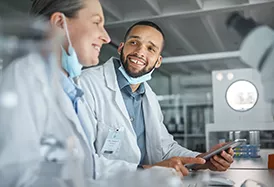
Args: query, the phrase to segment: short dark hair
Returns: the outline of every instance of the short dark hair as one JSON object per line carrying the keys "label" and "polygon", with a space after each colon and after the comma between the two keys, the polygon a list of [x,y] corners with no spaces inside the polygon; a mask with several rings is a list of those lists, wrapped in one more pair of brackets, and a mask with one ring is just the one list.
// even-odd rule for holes
{"label": "short dark hair", "polygon": [[162,34],[163,38],[163,47],[164,45],[165,37],[164,33],[160,27],[158,25],[151,21],[140,21],[136,23],[131,26],[127,31],[124,37],[124,42],[126,41],[131,30],[136,26],[149,26],[154,28],[160,32]]}
{"label": "short dark hair", "polygon": [[84,1],[86,0],[32,0],[32,6],[30,10],[30,14],[34,16],[41,16],[49,20],[53,13],[57,12],[61,12],[62,13],[67,17],[72,18],[77,16],[78,11],[84,8]]}

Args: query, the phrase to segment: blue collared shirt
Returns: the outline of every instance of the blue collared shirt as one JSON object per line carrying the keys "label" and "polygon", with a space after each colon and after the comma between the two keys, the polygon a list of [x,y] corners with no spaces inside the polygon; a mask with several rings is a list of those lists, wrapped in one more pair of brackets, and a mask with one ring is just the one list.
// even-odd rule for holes
{"label": "blue collared shirt", "polygon": [[67,77],[62,71],[60,76],[61,80],[61,82],[63,89],[70,99],[71,100],[76,113],[78,114],[77,102],[83,95],[84,94],[82,90],[74,83],[72,79]]}
{"label": "blue collared shirt", "polygon": [[126,79],[118,69],[120,67],[120,63],[118,60],[114,60],[114,64],[115,66],[118,83],[120,89],[127,109],[132,125],[137,137],[137,143],[139,148],[141,152],[141,159],[139,164],[143,164],[144,159],[146,154],[146,147],[145,128],[145,124],[143,112],[142,107],[142,99],[144,92],[145,94],[145,90],[144,83],[140,84],[139,88],[134,92],[133,93],[129,83]]}

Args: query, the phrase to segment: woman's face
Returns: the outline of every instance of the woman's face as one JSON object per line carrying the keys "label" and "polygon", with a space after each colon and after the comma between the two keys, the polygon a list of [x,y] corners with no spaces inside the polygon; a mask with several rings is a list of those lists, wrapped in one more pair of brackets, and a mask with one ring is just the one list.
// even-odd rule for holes
{"label": "woman's face", "polygon": [[97,65],[99,62],[99,55],[102,45],[110,42],[110,38],[104,27],[104,17],[102,9],[99,0],[84,0],[85,7],[79,11],[75,18],[66,18],[69,33],[72,45],[76,52],[80,63],[84,66],[88,66]]}

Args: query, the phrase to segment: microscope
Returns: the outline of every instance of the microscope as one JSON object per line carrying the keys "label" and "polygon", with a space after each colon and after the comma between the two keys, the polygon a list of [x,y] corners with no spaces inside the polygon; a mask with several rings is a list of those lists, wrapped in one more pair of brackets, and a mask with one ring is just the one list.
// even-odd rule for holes
{"label": "microscope", "polygon": [[227,27],[236,31],[243,39],[240,48],[240,59],[251,67],[259,71],[261,75],[261,78],[264,89],[264,97],[266,101],[272,103],[272,114],[274,114],[274,93],[273,95],[274,89],[274,33],[273,29],[265,25],[259,24],[252,19],[251,18],[247,19],[238,13],[236,12],[231,14],[228,18],[226,22]]}

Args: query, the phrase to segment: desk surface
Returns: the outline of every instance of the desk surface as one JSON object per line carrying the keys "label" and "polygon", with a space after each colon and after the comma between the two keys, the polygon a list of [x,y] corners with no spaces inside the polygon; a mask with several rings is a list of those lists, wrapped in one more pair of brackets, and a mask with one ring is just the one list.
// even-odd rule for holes
{"label": "desk surface", "polygon": [[235,183],[234,187],[241,187],[245,180],[250,179],[257,181],[264,184],[265,186],[269,187],[273,187],[274,185],[274,170],[269,170],[257,169],[253,170],[239,169],[230,169],[225,172],[213,172],[208,170],[204,171],[202,171],[194,172],[184,178],[184,183],[183,187],[206,187],[210,185],[207,185],[208,180],[209,182],[210,177],[214,177],[218,176],[227,178],[235,182]]}

